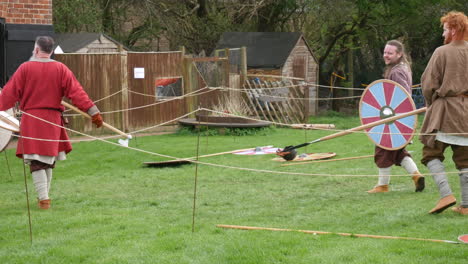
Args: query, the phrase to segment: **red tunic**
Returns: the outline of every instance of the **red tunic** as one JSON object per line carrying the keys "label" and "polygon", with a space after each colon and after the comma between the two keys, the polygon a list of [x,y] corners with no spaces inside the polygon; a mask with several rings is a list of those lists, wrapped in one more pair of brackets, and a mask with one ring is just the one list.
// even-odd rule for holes
{"label": "red tunic", "polygon": [[[0,95],[0,112],[13,107],[16,102],[20,103],[19,108],[26,113],[22,115],[20,126],[20,138],[17,149],[17,156],[22,158],[22,154],[36,154],[48,156],[57,156],[59,152],[63,151],[68,154],[72,149],[66,130],[32,117],[35,116],[55,124],[63,126],[61,115],[64,109],[61,103],[61,101],[64,96],[71,99],[72,103],[80,109],[85,112],[94,105],[73,74],[65,65],[59,62],[51,60],[43,60],[39,61],[29,61],[22,64],[5,86]],[[46,141],[23,138],[22,137],[26,137],[53,140],[51,141]],[[60,143],[58,140],[64,140]]]}

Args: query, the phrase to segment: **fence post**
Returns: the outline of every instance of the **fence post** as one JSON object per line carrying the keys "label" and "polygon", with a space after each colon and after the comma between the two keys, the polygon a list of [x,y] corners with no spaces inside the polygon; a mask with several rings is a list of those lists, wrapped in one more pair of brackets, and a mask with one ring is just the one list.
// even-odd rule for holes
{"label": "fence post", "polygon": [[127,132],[129,131],[129,119],[128,115],[129,103],[128,78],[128,73],[127,56],[128,56],[126,51],[121,51],[120,53],[121,69],[120,68],[121,75],[120,73],[121,79],[121,91],[122,109],[126,109],[122,113],[122,131]]}
{"label": "fence post", "polygon": [[241,50],[240,67],[241,67],[240,72],[240,81],[241,89],[244,85],[246,79],[247,81],[247,50],[245,46],[242,46],[240,52]]}
{"label": "fence post", "polygon": [[[229,60],[230,56],[230,51],[227,47],[225,50],[225,54],[226,60],[223,60],[222,63],[224,75],[224,81],[223,86],[226,88],[231,88],[230,85],[230,64]],[[223,92],[219,94],[226,94],[231,97],[234,96],[234,91],[230,90],[227,90],[227,92]]]}
{"label": "fence post", "polygon": [[[184,80],[184,94],[192,93],[193,89],[193,85],[192,74],[193,76],[192,67],[192,62],[193,62],[192,58],[191,58],[187,56],[183,56],[182,59],[182,64]],[[192,96],[185,99],[187,112],[190,112],[194,110],[195,100],[196,96]]]}

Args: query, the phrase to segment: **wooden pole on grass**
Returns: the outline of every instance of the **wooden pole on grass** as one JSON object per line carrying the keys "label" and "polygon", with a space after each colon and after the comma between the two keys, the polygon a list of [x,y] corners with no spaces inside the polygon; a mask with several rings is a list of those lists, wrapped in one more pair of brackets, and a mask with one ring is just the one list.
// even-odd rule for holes
{"label": "wooden pole on grass", "polygon": [[375,235],[363,234],[343,233],[339,233],[323,231],[300,230],[277,228],[256,227],[248,226],[226,225],[218,224],[217,227],[222,228],[230,229],[253,230],[279,231],[288,232],[299,232],[303,233],[316,235],[333,234],[342,236],[371,238],[386,239],[409,240],[424,241],[433,242],[446,243],[457,244],[461,244],[460,242],[447,240],[430,239],[420,238],[407,237],[389,236]]}
{"label": "wooden pole on grass", "polygon": [[280,166],[287,166],[300,165],[314,163],[318,163],[329,162],[338,161],[351,160],[365,158],[374,157],[374,155],[363,155],[365,156],[360,156],[343,158],[335,159],[321,160],[304,162],[300,162],[283,164]]}

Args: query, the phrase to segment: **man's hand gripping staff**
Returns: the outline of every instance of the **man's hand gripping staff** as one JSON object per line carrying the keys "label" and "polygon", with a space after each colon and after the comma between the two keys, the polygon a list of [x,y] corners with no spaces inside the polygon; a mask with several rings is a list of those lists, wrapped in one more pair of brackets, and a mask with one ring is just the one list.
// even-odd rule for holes
{"label": "man's hand gripping staff", "polygon": [[103,126],[125,137],[125,139],[119,139],[119,144],[124,145],[122,146],[128,147],[128,141],[133,138],[132,137],[131,135],[127,134],[112,126],[104,122],[100,114],[101,113],[98,113],[92,116],[84,112],[72,105],[66,102],[62,101],[62,105],[63,105],[84,116],[91,119],[93,124],[95,124],[98,128],[102,126]]}

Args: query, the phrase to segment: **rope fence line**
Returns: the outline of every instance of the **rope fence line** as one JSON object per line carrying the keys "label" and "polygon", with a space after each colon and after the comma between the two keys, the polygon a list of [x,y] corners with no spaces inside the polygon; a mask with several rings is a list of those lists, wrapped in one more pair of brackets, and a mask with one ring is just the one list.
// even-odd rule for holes
{"label": "rope fence line", "polygon": [[[278,88],[282,88],[296,86],[312,86],[326,88],[340,89],[349,90],[365,90],[365,88],[351,87],[331,86],[323,85],[307,82],[302,78],[292,77],[287,76],[269,75],[251,74],[247,74],[247,76],[255,77],[259,77],[276,78],[287,79],[300,81],[304,82],[301,84],[293,85],[280,87],[276,87],[276,89]],[[414,89],[419,89],[421,88],[421,84],[412,85],[413,90]],[[265,89],[273,89],[271,88],[262,88]],[[364,86],[368,86],[367,84]]]}
{"label": "rope fence line", "polygon": [[[200,108],[189,113],[175,118],[169,121],[164,122],[157,125],[145,128],[131,132],[128,132],[128,134],[133,134],[152,129],[171,123],[188,116],[202,110],[218,114],[222,116],[238,117],[241,118],[258,122],[266,122],[274,125],[286,127],[290,127],[292,128],[295,124],[290,124],[273,121],[265,120],[228,113],[218,111],[206,108]],[[412,133],[396,133],[386,132],[388,133],[383,132],[357,131],[353,131],[349,134],[359,133],[357,134],[367,134],[390,135],[412,135],[416,136],[427,135],[427,136],[436,135],[435,133],[420,133],[416,132]],[[339,132],[346,131],[347,129],[320,128],[319,128],[314,129],[317,130],[324,131]],[[468,131],[463,133],[444,133],[447,135],[455,135],[459,136],[468,135]],[[116,138],[120,136],[110,136],[107,138]],[[126,111],[125,110],[118,110],[120,111]],[[70,116],[69,114],[65,116]]]}
{"label": "rope fence line", "polygon": [[[203,162],[194,160],[189,160],[190,162],[213,167],[217,167],[227,169],[232,169],[244,171],[273,174],[287,175],[308,176],[333,177],[377,177],[380,175],[368,174],[331,174],[309,173],[292,172],[276,171],[260,169],[256,169],[241,167],[224,165],[212,163]],[[65,129],[65,130],[73,132],[105,143],[139,152],[155,156],[163,157],[173,159],[185,160],[185,158],[182,158],[163,154],[154,152],[132,147],[126,147],[116,143],[97,137],[84,133],[68,128],[61,126],[25,112],[22,112],[25,114],[48,124]],[[391,177],[408,177],[408,174],[395,174]],[[446,174],[457,174],[460,172],[456,171],[454,172],[446,172]],[[194,112],[205,110],[202,108],[195,110]],[[46,140],[44,139],[33,139],[36,140]]]}
{"label": "rope fence line", "polygon": [[[121,93],[127,89],[122,89],[110,95],[104,97],[97,100],[95,100],[92,102],[96,103],[104,100],[114,96],[120,93]],[[71,109],[65,109],[63,112],[65,113],[71,111]]]}
{"label": "rope fence line", "polygon": [[176,118],[162,123],[158,124],[154,126],[145,128],[131,132],[130,134],[133,134],[140,133],[140,132],[152,129],[168,124],[174,122],[178,120],[186,117],[196,113],[202,109],[197,109],[193,111]]}
{"label": "rope fence line", "polygon": [[[267,94],[263,94],[260,96],[262,96],[270,98],[289,99],[294,100],[315,101],[330,101],[335,100],[354,99],[362,97],[360,96],[351,96],[339,97],[329,98],[331,97],[325,98],[301,98],[297,97],[281,96]],[[214,89],[241,92],[246,94],[250,96],[252,92],[251,90],[262,90],[262,88],[243,89],[239,89],[227,87],[218,87]]]}
{"label": "rope fence line", "polygon": [[[286,88],[293,88],[313,85],[313,86],[337,89],[354,90],[363,90],[366,88],[360,88],[340,87],[320,85],[315,84],[311,83],[303,83],[301,84],[296,84],[283,86],[267,87],[263,87],[252,89],[243,89],[228,87],[227,86],[215,87],[206,86],[198,90],[179,96],[169,99],[142,106],[131,108],[117,110],[111,111],[101,112],[101,114],[107,114],[116,113],[135,110],[153,106],[170,102],[175,100],[179,100],[188,97],[196,96],[205,94],[211,91],[199,92],[204,89],[233,91],[245,93],[249,96],[251,95],[251,90],[276,90]],[[356,99],[362,96],[353,96],[318,98],[302,98],[285,96],[281,96],[264,94],[264,96],[271,98],[294,100],[315,101],[326,101],[339,100]],[[155,98],[159,98],[152,94],[147,94],[134,91],[127,89],[122,89],[112,94],[93,101],[96,103],[105,100],[116,95],[125,91],[135,94]],[[78,116],[81,114],[67,114],[63,116],[71,117],[74,116]],[[71,112],[67,108],[63,113]],[[202,75],[202,79],[206,82]],[[269,76],[268,74],[263,76]]]}
{"label": "rope fence line", "polygon": [[[177,96],[170,99],[163,100],[159,102],[139,107],[141,108],[148,107],[169,102],[182,99],[186,97],[190,97],[204,94],[205,92],[197,94],[200,90],[206,89],[215,90],[220,90],[235,91],[239,92],[248,93],[250,89],[242,89],[229,87],[225,86],[215,87],[206,86],[198,90],[191,92],[181,96]],[[353,99],[361,97],[359,96],[351,96],[328,98],[304,98],[290,97],[271,95],[264,95],[273,98],[277,98],[297,100],[318,101],[342,100],[347,99]],[[92,100],[96,103],[104,100],[114,96],[125,91],[135,94],[155,98],[159,98],[152,94],[148,94],[142,93],[127,89],[122,89],[112,94],[96,100]],[[305,85],[303,84],[269,87],[265,87],[255,88],[255,90],[276,90],[284,88],[291,88],[302,87]],[[351,90],[364,90],[364,88],[337,87],[321,85],[315,85],[315,86],[338,89]],[[101,112],[104,114],[119,112],[129,110],[140,109],[138,108],[128,108],[130,109],[125,109],[106,112]],[[69,114],[66,116],[77,116],[80,114]],[[71,110],[67,109],[63,112],[68,112]]]}
{"label": "rope fence line", "polygon": [[[263,122],[267,122],[279,126],[294,127],[294,124],[289,124],[278,122],[258,119],[234,114],[222,112],[210,109],[204,108],[200,108],[203,110],[215,113],[226,116],[238,117],[249,120]],[[372,134],[393,135],[412,135],[416,136],[425,135],[437,135],[434,133],[395,133],[387,132],[389,133],[381,132],[375,132],[357,131],[353,131],[349,133],[351,134],[355,133],[362,134]],[[348,130],[349,129],[342,129],[322,128],[313,129],[315,130],[339,132],[340,132]],[[468,135],[468,132],[464,133],[444,133],[447,135]]]}
{"label": "rope fence line", "polygon": [[[153,106],[169,102],[176,100],[180,100],[186,98],[184,97],[189,97],[201,95],[212,92],[214,90],[209,90],[202,92],[201,91],[205,89],[208,89],[208,87],[204,87],[200,89],[186,94],[182,96],[175,97],[167,100],[161,101],[146,105],[136,107],[132,108],[122,109],[110,111],[101,112],[101,114],[110,114],[124,112],[136,110]],[[82,116],[79,114],[67,114],[63,116],[69,117],[76,116]],[[134,91],[128,90],[132,93]]]}
{"label": "rope fence line", "polygon": [[[43,141],[56,142],[75,142],[75,143],[87,141],[94,141],[97,137],[92,136],[81,132],[52,123],[48,121],[35,116],[25,112],[22,112],[22,113],[32,117],[49,124],[54,125],[58,127],[63,128],[71,132],[86,136],[93,138],[88,140],[84,139],[72,140],[73,139],[65,140],[58,140],[44,139],[29,137],[24,137],[23,135],[23,138],[27,139]],[[167,124],[171,123],[188,116],[197,112],[201,110],[202,109],[198,109],[193,111],[176,118],[159,124],[154,126],[145,128],[131,132],[126,133],[132,135],[134,135],[142,132],[148,130],[163,126]],[[110,139],[123,137],[120,135],[111,135],[113,136],[98,137],[101,139]],[[20,138],[21,136],[13,134],[12,136]],[[5,133],[6,135],[6,132],[0,131],[0,133]]]}

